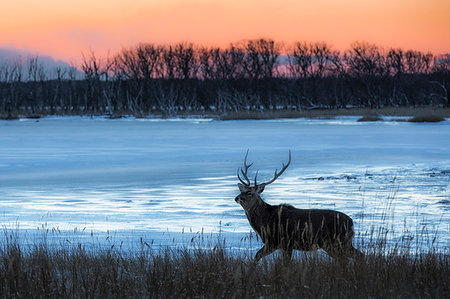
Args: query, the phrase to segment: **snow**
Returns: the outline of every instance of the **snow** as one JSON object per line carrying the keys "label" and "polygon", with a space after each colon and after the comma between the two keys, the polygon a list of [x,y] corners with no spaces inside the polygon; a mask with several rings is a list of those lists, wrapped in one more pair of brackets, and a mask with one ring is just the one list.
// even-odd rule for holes
{"label": "snow", "polygon": [[21,233],[33,236],[38,228],[50,231],[67,239],[73,238],[92,243],[91,232],[100,240],[111,233],[119,243],[136,244],[142,238],[166,245],[189,239],[198,232],[215,235],[220,232],[236,247],[249,245],[242,239],[251,229],[242,209],[233,199],[238,194],[236,171],[242,164],[245,153],[249,148],[250,176],[259,170],[258,180],[269,180],[277,168],[288,160],[288,150],[292,150],[292,163],[285,173],[263,193],[263,198],[271,204],[288,203],[300,208],[328,208],[340,210],[354,218],[358,239],[369,237],[372,228],[389,229],[388,238],[391,243],[410,238],[427,242],[437,235],[437,246],[443,250],[449,247],[450,200],[449,193],[450,171],[450,121],[430,124],[399,122],[357,122],[355,116],[328,120],[288,119],[280,120],[215,121],[210,119],[179,119],[165,120],[128,118],[113,120],[83,117],[50,117],[38,120],[0,121],[0,221],[6,229],[15,229],[17,223]]}

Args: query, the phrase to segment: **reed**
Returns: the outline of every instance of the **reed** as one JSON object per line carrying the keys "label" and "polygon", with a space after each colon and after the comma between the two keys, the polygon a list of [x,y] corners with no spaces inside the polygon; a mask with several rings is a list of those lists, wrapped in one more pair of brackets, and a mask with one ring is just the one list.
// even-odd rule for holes
{"label": "reed", "polygon": [[343,263],[334,260],[319,252],[310,254],[297,252],[289,264],[284,264],[280,255],[266,257],[257,264],[253,263],[251,250],[238,250],[228,247],[226,240],[201,237],[192,238],[189,245],[161,247],[141,240],[139,248],[132,250],[124,249],[120,246],[88,246],[84,244],[63,243],[58,246],[51,246],[44,237],[27,246],[16,231],[5,229],[0,245],[0,298],[183,298],[250,297],[283,298],[287,297],[308,298],[449,298],[450,259],[447,251],[438,251],[433,242],[428,247],[415,250],[399,244],[387,246],[385,230],[375,228],[359,240],[359,247],[365,254],[364,258]]}

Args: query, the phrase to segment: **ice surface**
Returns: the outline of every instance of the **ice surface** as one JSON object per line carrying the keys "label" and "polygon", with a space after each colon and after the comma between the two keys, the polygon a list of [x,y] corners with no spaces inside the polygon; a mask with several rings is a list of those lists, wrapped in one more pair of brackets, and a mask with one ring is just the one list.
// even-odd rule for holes
{"label": "ice surface", "polygon": [[388,236],[390,243],[409,237],[415,242],[431,242],[436,236],[439,248],[448,248],[450,240],[449,228],[450,218],[450,121],[430,124],[399,122],[356,122],[357,118],[349,117],[330,120],[272,120],[218,121],[199,119],[175,120],[111,119],[81,117],[66,117],[35,120],[0,121],[0,222],[7,228],[14,228],[17,222],[22,233],[31,234],[39,227],[61,232],[65,237],[85,234],[88,241],[91,232],[101,236],[114,233],[119,242],[134,243],[142,237],[168,245],[202,231],[206,234],[222,232],[236,246],[241,246],[242,239],[251,229],[240,206],[233,199],[238,193],[236,171],[242,164],[245,151],[249,149],[249,160],[256,163],[250,168],[251,176],[259,169],[259,180],[268,180],[287,158],[290,148],[293,161],[287,171],[274,183],[266,188],[263,198],[271,204],[288,203],[300,208],[332,208],[346,213],[354,219],[358,238],[370,236],[372,228],[389,230]]}

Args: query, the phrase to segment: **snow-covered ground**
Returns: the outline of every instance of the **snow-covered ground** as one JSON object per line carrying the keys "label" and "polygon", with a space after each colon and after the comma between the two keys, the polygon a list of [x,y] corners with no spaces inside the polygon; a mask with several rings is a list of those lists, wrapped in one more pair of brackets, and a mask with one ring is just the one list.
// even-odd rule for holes
{"label": "snow-covered ground", "polygon": [[74,238],[83,242],[93,242],[91,233],[99,239],[128,244],[153,241],[163,245],[183,242],[200,232],[206,235],[221,233],[228,238],[233,246],[249,246],[245,236],[251,229],[241,208],[233,199],[238,194],[236,171],[242,164],[245,153],[249,148],[249,162],[255,162],[250,171],[252,176],[259,169],[258,180],[267,180],[288,160],[288,149],[292,151],[292,164],[277,181],[266,188],[263,198],[271,204],[288,203],[300,208],[332,208],[346,213],[354,219],[359,241],[363,236],[366,242],[372,230],[386,229],[389,242],[432,242],[435,236],[440,249],[448,250],[450,242],[450,121],[433,124],[419,124],[403,122],[388,122],[362,123],[351,117],[328,120],[311,120],[303,119],[251,121],[217,121],[201,119],[171,120],[81,118],[77,117],[55,118],[50,117],[38,120],[0,121],[0,222],[8,231],[17,230],[32,240],[36,234],[53,234],[57,240]]}

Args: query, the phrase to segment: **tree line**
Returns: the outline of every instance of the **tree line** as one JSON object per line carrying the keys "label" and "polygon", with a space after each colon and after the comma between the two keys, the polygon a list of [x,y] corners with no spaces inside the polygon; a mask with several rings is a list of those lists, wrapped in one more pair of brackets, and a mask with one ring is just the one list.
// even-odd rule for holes
{"label": "tree line", "polygon": [[[141,116],[156,113],[169,116],[184,113],[213,112],[220,113],[255,110],[262,111],[281,109],[303,110],[301,109],[364,107],[377,108],[389,106],[437,106],[450,107],[448,91],[450,87],[450,54],[440,55],[396,48],[384,49],[376,45],[364,42],[354,42],[346,51],[338,51],[325,42],[297,42],[287,45],[268,39],[253,39],[232,43],[226,48],[202,46],[187,42],[168,45],[142,44],[124,49],[113,55],[98,57],[93,50],[82,55],[81,66],[64,69],[58,67],[51,78],[39,62],[39,57],[34,57],[25,61],[21,59],[0,63],[0,115],[11,117],[18,115],[78,114],[85,115],[108,114],[115,116],[126,114]],[[79,69],[83,72],[83,77],[76,76]]]}

